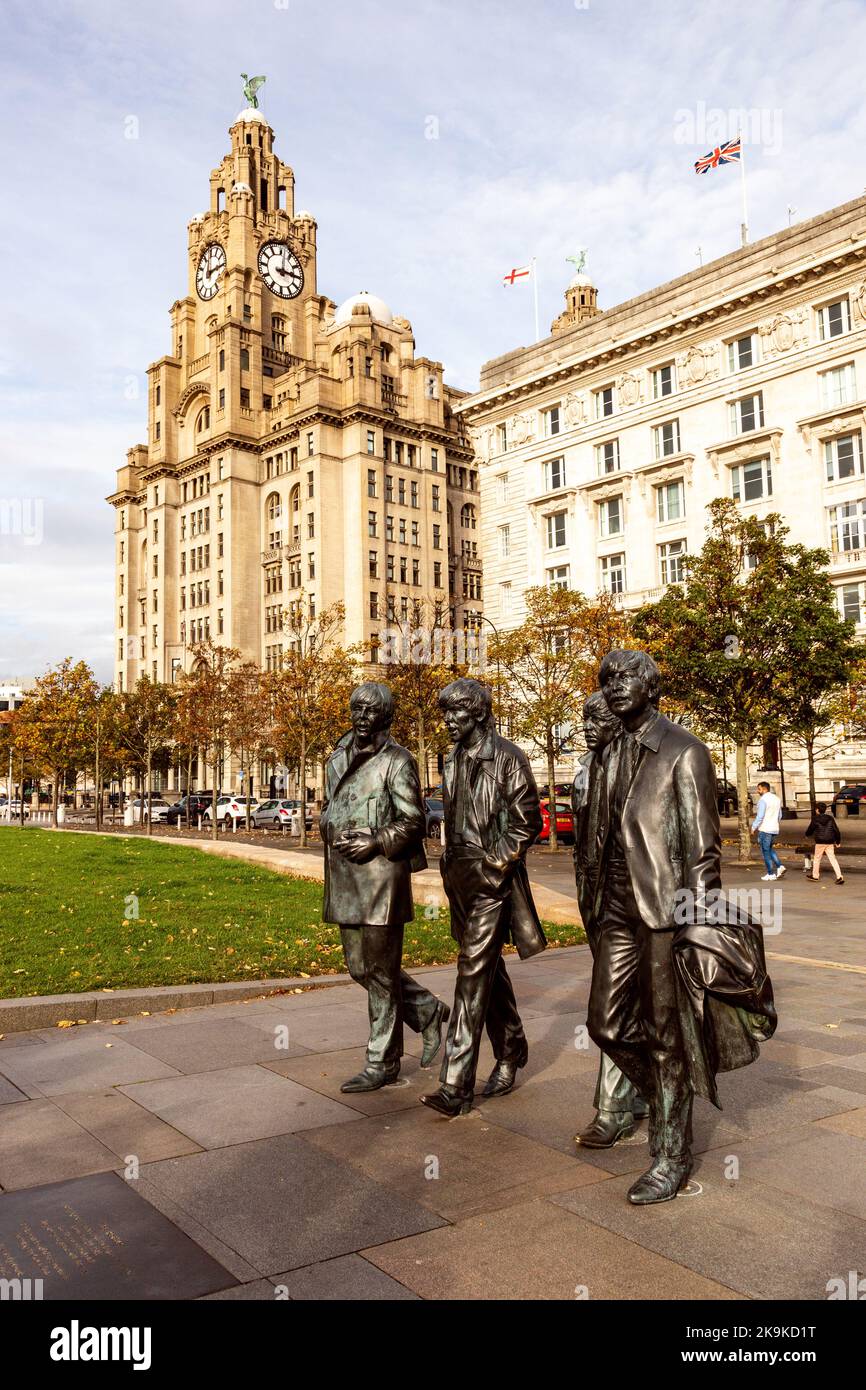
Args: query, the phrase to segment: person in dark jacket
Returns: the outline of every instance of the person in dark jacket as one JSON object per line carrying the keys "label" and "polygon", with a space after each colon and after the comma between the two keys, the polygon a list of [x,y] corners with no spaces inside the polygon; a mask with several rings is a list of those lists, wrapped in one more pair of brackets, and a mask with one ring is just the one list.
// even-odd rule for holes
{"label": "person in dark jacket", "polygon": [[528,1046],[501,950],[509,936],[522,958],[545,949],[546,941],[533,903],[524,855],[543,829],[538,793],[526,754],[498,735],[492,722],[490,690],[474,679],[461,678],[446,686],[438,699],[453,746],[444,766],[443,797],[446,849],[439,863],[451,909],[452,933],[459,946],[454,1006],[440,1077],[440,1089],[420,1098],[425,1105],[451,1118],[471,1108],[481,1039],[486,1026],[497,1062],[483,1090],[484,1098],[503,1096],[512,1090],[518,1070],[527,1064]]}
{"label": "person in dark jacket", "polygon": [[396,1082],[400,1070],[404,1022],[423,1036],[422,1066],[428,1066],[439,1050],[442,1027],[450,1009],[400,968],[405,925],[414,918],[411,873],[426,868],[424,848],[425,817],[416,765],[410,752],[389,736],[395,705],[389,686],[369,681],[356,688],[350,699],[352,731],[340,739],[326,766],[326,796],[319,823],[325,850],[324,921],[339,924],[348,972],[368,993],[370,1034],[364,1070],[340,1086],[344,1093],[368,1092]]}
{"label": "person in dark jacket", "polygon": [[822,857],[826,856],[835,875],[836,883],[841,884],[845,882],[834,849],[841,844],[841,834],[834,816],[828,812],[826,803],[818,802],[815,808],[815,812],[805,833],[807,838],[814,840],[814,852],[811,877],[813,881],[818,881]]}

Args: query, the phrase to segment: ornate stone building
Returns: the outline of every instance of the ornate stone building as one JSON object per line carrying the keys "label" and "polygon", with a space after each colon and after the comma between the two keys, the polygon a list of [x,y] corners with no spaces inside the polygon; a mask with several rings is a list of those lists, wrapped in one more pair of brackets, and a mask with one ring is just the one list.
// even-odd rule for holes
{"label": "ornate stone building", "polygon": [[210,175],[210,206],[188,224],[187,293],[171,307],[171,351],[148,367],[148,442],[131,447],[110,499],[116,514],[116,688],[128,690],[142,673],[169,682],[188,666],[190,644],[205,637],[236,648],[265,667],[279,666],[287,639],[282,620],[293,604],[314,616],[339,600],[346,606],[344,641],[364,645],[375,662],[382,631],[412,615],[415,599],[431,599],[458,629],[478,626],[481,608],[477,472],[455,405],[463,394],[444,385],[441,363],[416,355],[412,326],[373,295],[361,292],[338,307],[316,288],[316,219],[294,209],[294,173],[273,152],[273,132],[258,109],[246,109],[230,127],[231,151]]}
{"label": "ornate stone building", "polygon": [[[841,612],[866,632],[866,491],[862,446],[866,417],[866,198],[859,198],[809,221],[794,226],[601,313],[588,277],[578,274],[567,288],[565,309],[544,341],[488,362],[482,367],[479,391],[458,406],[471,430],[480,464],[485,613],[498,628],[518,625],[524,614],[523,591],[532,584],[563,584],[590,594],[609,589],[627,609],[655,599],[682,574],[682,556],[703,544],[707,503],[719,496],[732,497],[751,514],[782,513],[796,542],[827,548]],[[848,777],[864,781],[866,762],[862,748],[843,745],[821,772],[825,791]]]}

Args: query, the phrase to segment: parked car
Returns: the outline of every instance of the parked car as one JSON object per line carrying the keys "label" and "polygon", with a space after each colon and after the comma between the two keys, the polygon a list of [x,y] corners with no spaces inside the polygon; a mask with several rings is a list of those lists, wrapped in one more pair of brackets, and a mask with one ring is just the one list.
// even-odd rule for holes
{"label": "parked car", "polygon": [[153,823],[166,822],[170,808],[169,803],[157,795],[152,795],[149,809],[147,796],[134,798],[131,803],[133,809],[134,821],[138,823],[147,823],[150,815]]}
{"label": "parked car", "polygon": [[[4,819],[20,819],[21,813],[21,803],[20,798],[13,798],[11,802],[4,796],[0,802],[0,813]],[[24,814],[26,820],[30,815],[29,805],[25,801]]]}
{"label": "parked car", "polygon": [[734,815],[738,814],[738,796],[736,786],[728,780],[717,778],[717,798],[719,815],[726,815],[724,803],[727,802],[729,809],[727,814]]}
{"label": "parked car", "polygon": [[431,798],[425,798],[426,837],[439,838],[441,826],[444,815],[444,806],[441,799]]}
{"label": "parked car", "polygon": [[170,806],[166,822],[174,826],[186,823],[187,811],[187,803],[189,803],[189,817],[191,826],[197,825],[199,815],[204,815],[206,808],[212,805],[212,792],[202,791],[187,794],[180,798],[177,802]]}
{"label": "parked car", "polygon": [[[554,783],[554,795],[557,797],[568,797],[571,792],[571,788],[572,784],[567,782]],[[549,784],[545,784],[539,787],[539,794],[540,798],[549,798]]]}
{"label": "parked car", "polygon": [[[256,828],[275,827],[291,829],[293,815],[301,810],[301,804],[299,800],[285,799],[271,799],[259,803],[251,813],[251,823]],[[305,816],[305,824],[307,831],[313,828],[313,816],[308,810]]]}
{"label": "parked car", "polygon": [[[555,804],[556,829],[558,839],[564,843],[574,843],[574,826],[570,802],[557,800]],[[548,843],[550,838],[550,804],[548,798],[543,798],[540,803],[543,825],[536,843]]]}
{"label": "parked car", "polygon": [[[236,822],[246,822],[248,803],[253,811],[259,804],[256,799],[230,795],[222,795],[217,799],[216,814],[217,821],[226,829],[231,829]],[[213,808],[211,801],[203,813],[203,820],[212,820]]]}
{"label": "parked car", "polygon": [[837,807],[842,804],[846,807],[848,816],[861,814],[861,801],[866,799],[866,784],[850,784],[842,787],[835,793],[832,804],[833,813],[837,815]]}

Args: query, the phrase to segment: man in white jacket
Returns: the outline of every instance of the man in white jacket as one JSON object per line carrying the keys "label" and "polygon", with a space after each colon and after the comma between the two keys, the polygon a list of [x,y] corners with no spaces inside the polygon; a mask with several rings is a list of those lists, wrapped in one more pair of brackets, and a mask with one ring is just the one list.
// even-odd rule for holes
{"label": "man in white jacket", "polygon": [[758,840],[767,871],[761,881],[771,881],[779,878],[787,871],[774,848],[774,843],[779,833],[780,825],[781,802],[779,796],[772,792],[769,782],[759,782],[758,789],[760,796],[751,828],[753,833],[757,832]]}

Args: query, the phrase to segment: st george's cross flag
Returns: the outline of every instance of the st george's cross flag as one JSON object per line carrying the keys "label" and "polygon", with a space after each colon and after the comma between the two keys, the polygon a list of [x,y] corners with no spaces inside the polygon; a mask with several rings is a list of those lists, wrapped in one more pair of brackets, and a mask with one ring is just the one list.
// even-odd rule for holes
{"label": "st george's cross flag", "polygon": [[512,268],[503,278],[503,285],[514,285],[519,279],[532,277],[532,265],[527,266],[518,268]]}
{"label": "st george's cross flag", "polygon": [[709,170],[724,164],[740,161],[741,157],[741,139],[739,135],[734,139],[719,146],[696,161],[694,166],[696,174],[704,174]]}

